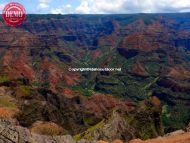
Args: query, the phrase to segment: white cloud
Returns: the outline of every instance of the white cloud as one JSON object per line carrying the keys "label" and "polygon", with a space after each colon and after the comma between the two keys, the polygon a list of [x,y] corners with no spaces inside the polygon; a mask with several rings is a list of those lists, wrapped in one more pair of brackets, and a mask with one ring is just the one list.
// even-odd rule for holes
{"label": "white cloud", "polygon": [[45,9],[49,8],[49,2],[50,4],[51,0],[39,0],[38,10],[39,9]]}
{"label": "white cloud", "polygon": [[2,11],[6,4],[4,3],[0,3],[0,11]]}
{"label": "white cloud", "polygon": [[[91,13],[93,11],[92,8],[96,8],[91,5],[93,3],[89,0],[88,1],[86,0],[81,0],[81,1],[80,5],[76,8],[76,11],[80,13]],[[90,10],[90,8],[91,8],[91,9]]]}
{"label": "white cloud", "polygon": [[50,12],[50,13],[55,14],[66,14],[73,13],[72,8],[73,7],[69,4],[62,6],[58,8],[51,9]]}
{"label": "white cloud", "polygon": [[40,3],[39,6],[39,8],[45,9],[49,7],[49,5],[45,3]]}
{"label": "white cloud", "polygon": [[76,13],[86,13],[84,14],[93,13],[135,13],[144,12],[148,13],[155,12],[183,12],[190,11],[190,0],[142,0],[144,1],[140,0],[80,0],[80,4],[76,9]]}

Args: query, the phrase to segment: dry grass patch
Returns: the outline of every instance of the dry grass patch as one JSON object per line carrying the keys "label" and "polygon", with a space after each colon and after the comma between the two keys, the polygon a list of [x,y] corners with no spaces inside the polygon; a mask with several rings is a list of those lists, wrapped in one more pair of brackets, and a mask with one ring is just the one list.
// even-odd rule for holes
{"label": "dry grass patch", "polygon": [[0,107],[1,107],[15,108],[16,109],[17,108],[16,104],[16,100],[13,98],[9,96],[0,96]]}
{"label": "dry grass patch", "polygon": [[52,122],[43,122],[37,121],[39,122],[35,122],[30,129],[30,131],[37,134],[46,135],[54,136],[57,135],[62,135],[64,133],[64,129],[60,126]]}
{"label": "dry grass patch", "polygon": [[0,107],[0,118],[14,118],[17,113],[19,112],[18,109],[11,108],[5,107]]}

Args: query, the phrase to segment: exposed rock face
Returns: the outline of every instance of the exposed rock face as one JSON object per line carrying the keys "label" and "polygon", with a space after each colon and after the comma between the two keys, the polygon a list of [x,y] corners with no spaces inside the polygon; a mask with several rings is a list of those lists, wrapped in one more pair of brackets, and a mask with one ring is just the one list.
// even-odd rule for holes
{"label": "exposed rock face", "polygon": [[[103,140],[110,141],[114,139],[121,138],[122,138],[123,135],[128,132],[127,126],[127,122],[125,121],[123,117],[122,117],[115,111],[114,111],[111,117],[112,118],[106,119],[97,124],[96,126],[90,129],[89,129],[85,132],[83,137],[80,138],[83,138],[89,140],[98,140],[102,139]],[[132,135],[131,136],[132,132],[131,134],[125,136],[124,138],[127,140],[129,140],[130,139]],[[76,136],[76,138],[80,137],[80,135],[78,136]],[[83,135],[82,133],[81,136]],[[86,132],[86,136],[85,134]]]}
{"label": "exposed rock face", "polygon": [[[146,102],[148,103],[142,103],[141,107],[137,107],[136,110],[132,110],[132,112],[124,112],[123,113],[122,109],[114,110],[110,115],[105,118],[100,122],[94,126],[90,128],[84,132],[75,136],[76,141],[77,140],[84,139],[91,141],[96,140],[112,141],[116,139],[120,139],[126,141],[128,141],[134,138],[140,137],[145,139],[150,138],[156,137],[162,135],[163,135],[163,131],[160,119],[159,110],[159,108],[155,106],[156,107],[150,107],[154,105],[148,105],[152,103]],[[148,127],[151,126],[151,128]]]}
{"label": "exposed rock face", "polygon": [[164,137],[174,136],[184,134],[186,132],[182,130],[178,130],[171,133],[167,133],[169,134],[164,135]]}
{"label": "exposed rock face", "polygon": [[189,131],[190,133],[190,123],[189,123],[186,129],[188,133]]}
{"label": "exposed rock face", "polygon": [[40,135],[32,133],[27,129],[19,126],[13,123],[13,121],[9,120],[1,119],[0,122],[0,142],[3,143],[51,143],[76,143],[70,135],[60,136],[50,136]]}

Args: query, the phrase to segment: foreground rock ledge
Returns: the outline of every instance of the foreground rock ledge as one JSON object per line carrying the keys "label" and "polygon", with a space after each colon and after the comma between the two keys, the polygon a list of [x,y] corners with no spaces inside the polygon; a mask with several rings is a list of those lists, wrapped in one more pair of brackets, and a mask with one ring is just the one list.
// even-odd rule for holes
{"label": "foreground rock ledge", "polygon": [[[50,136],[40,135],[32,133],[27,129],[17,125],[17,121],[13,119],[5,120],[0,119],[0,143],[76,143],[76,141],[70,135],[58,136]],[[176,132],[169,134],[164,137],[161,137],[156,139],[152,139],[145,141],[139,140],[141,139],[136,139],[129,142],[130,143],[190,143],[190,132],[185,132],[187,133],[180,131],[176,131]],[[91,143],[83,139],[78,142],[79,143]],[[112,142],[110,143],[123,143],[123,142],[119,140],[116,140]],[[93,141],[92,143],[106,143],[108,142],[100,141]]]}
{"label": "foreground rock ledge", "polygon": [[189,132],[187,133],[177,135],[173,135],[166,137],[161,137],[156,139],[152,139],[145,141],[143,141],[139,139],[133,140],[128,143],[190,143],[190,134]]}
{"label": "foreground rock ledge", "polygon": [[75,143],[74,139],[70,135],[58,136],[50,136],[40,135],[32,133],[27,129],[16,125],[16,121],[12,120],[2,120],[1,118],[0,123],[0,143]]}

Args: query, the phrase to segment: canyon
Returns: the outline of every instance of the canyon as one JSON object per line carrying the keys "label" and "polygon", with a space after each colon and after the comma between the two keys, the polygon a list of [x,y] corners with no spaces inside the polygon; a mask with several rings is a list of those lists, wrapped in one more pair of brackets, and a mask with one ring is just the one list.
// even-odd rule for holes
{"label": "canyon", "polygon": [[[32,142],[44,143],[48,142],[63,143],[73,143],[75,142],[84,143],[100,141],[111,142],[116,141],[140,143],[145,139],[145,143],[154,142],[151,138],[156,138],[177,130],[185,130],[190,120],[190,27],[189,21],[190,17],[188,13],[183,13],[179,14],[143,14],[109,15],[28,15],[26,21],[21,25],[17,27],[10,27],[5,24],[1,18],[0,23],[0,119],[3,120],[0,124],[3,131],[9,120],[10,127],[5,132],[0,132],[0,140],[7,142]],[[69,68],[121,68],[121,71],[81,72],[69,71]],[[14,140],[12,135],[7,141],[7,134],[12,131],[16,136]],[[189,133],[183,133],[185,134],[178,137],[189,140]],[[178,143],[168,137],[168,143]],[[24,141],[24,137],[20,137],[19,132],[28,139]],[[155,139],[155,143],[160,142]]]}

